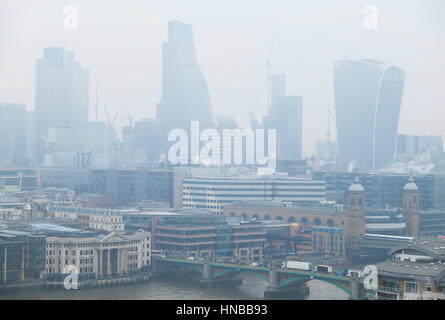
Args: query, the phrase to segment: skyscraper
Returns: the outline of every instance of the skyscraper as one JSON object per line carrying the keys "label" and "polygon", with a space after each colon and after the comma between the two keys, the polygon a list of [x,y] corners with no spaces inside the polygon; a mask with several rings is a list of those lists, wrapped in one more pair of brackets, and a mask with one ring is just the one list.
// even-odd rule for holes
{"label": "skyscraper", "polygon": [[286,94],[285,77],[285,73],[280,73],[282,74],[272,74],[271,77],[271,86],[270,91],[271,89],[270,95],[271,93],[271,109],[269,112],[272,116],[275,112],[275,108],[276,98],[281,96],[285,96]]}
{"label": "skyscraper", "polygon": [[275,99],[275,110],[273,115],[264,118],[263,121],[265,129],[275,129],[277,139],[276,143],[277,149],[277,160],[302,160],[302,96],[277,96]]}
{"label": "skyscraper", "polygon": [[355,168],[363,170],[379,169],[389,165],[394,161],[398,122],[405,77],[405,72],[401,69],[388,63],[372,60],[339,60],[335,62],[334,79],[334,88],[339,156],[339,169],[344,170]]}
{"label": "skyscraper", "polygon": [[89,89],[89,69],[81,67],[79,61],[75,60],[73,52],[62,48],[54,47],[44,48],[44,56],[36,61],[36,84],[35,101],[36,133],[35,137],[36,156],[42,159],[43,155],[44,140],[42,137],[48,138],[48,128],[67,127],[82,127],[87,125],[88,119]]}
{"label": "skyscraper", "polygon": [[26,135],[25,131],[26,129],[25,125],[26,109],[24,104],[8,103],[0,103],[0,166],[26,165],[26,161],[25,157],[26,151]]}
{"label": "skyscraper", "polygon": [[189,132],[190,120],[198,120],[200,123],[200,128],[208,128],[212,120],[212,113],[210,97],[206,81],[198,65],[194,44],[192,26],[178,21],[170,21],[168,24],[168,42],[163,43],[162,93],[160,102],[157,107],[157,117],[161,122],[166,142],[169,131],[175,128],[182,128]]}

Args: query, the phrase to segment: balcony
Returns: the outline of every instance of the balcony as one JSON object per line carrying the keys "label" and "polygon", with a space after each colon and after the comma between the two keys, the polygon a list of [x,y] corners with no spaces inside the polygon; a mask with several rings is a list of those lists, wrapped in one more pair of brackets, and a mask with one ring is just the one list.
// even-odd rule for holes
{"label": "balcony", "polygon": [[396,295],[400,294],[400,289],[396,287],[378,286],[378,289],[376,291],[381,293],[392,294]]}
{"label": "balcony", "polygon": [[445,292],[438,292],[427,291],[423,292],[423,300],[445,300]]}

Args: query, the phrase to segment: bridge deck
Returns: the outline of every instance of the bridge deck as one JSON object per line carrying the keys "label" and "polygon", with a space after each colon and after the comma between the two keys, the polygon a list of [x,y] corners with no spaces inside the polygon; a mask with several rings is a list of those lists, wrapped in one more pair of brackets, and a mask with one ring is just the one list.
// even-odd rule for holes
{"label": "bridge deck", "polygon": [[[351,278],[329,274],[310,271],[297,270],[289,269],[277,269],[276,271],[279,273],[307,276],[308,277],[312,277],[315,279],[320,278],[322,279],[349,282]],[[270,268],[267,267],[243,265],[227,263],[221,263],[211,262],[210,265],[214,267],[224,268],[236,270],[241,270],[261,272],[269,272]],[[188,260],[169,258],[161,258],[158,260],[162,261],[175,263],[186,264],[200,265],[204,265],[203,261]],[[363,284],[363,279],[358,280]]]}

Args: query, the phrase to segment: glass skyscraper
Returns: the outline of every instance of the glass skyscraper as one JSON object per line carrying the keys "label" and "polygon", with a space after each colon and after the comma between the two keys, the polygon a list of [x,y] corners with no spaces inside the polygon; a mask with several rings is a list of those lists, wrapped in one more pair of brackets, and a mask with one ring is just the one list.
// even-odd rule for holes
{"label": "glass skyscraper", "polygon": [[35,104],[35,115],[36,125],[35,146],[41,150],[36,149],[36,156],[42,159],[44,144],[43,137],[48,138],[48,128],[69,127],[83,127],[87,125],[88,121],[89,91],[89,68],[81,68],[79,61],[75,60],[74,53],[63,48],[55,47],[44,48],[44,56],[36,61],[36,81]]}
{"label": "glass skyscraper", "polygon": [[161,122],[166,142],[169,131],[176,128],[184,129],[190,134],[189,128],[191,120],[199,120],[201,130],[208,128],[212,120],[212,113],[210,97],[206,81],[198,65],[194,43],[192,26],[178,21],[170,21],[168,24],[168,42],[163,43],[163,54],[162,87],[161,100],[157,107],[157,117]]}
{"label": "glass skyscraper", "polygon": [[388,166],[394,161],[398,122],[405,77],[405,72],[401,69],[388,63],[372,60],[339,60],[335,62],[334,79],[334,88],[339,156],[339,170],[350,170],[354,169],[367,170],[379,169]]}

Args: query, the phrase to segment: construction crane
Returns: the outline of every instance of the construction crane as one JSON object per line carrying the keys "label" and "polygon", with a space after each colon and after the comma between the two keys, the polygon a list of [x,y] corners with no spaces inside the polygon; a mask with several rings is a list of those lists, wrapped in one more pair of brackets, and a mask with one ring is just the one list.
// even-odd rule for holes
{"label": "construction crane", "polygon": [[271,57],[273,49],[274,43],[274,38],[272,38],[271,44],[269,50],[266,63],[267,71],[267,110],[269,115],[271,112],[272,106],[271,87],[272,75],[271,70],[272,66]]}
{"label": "construction crane", "polygon": [[98,96],[98,83],[96,80],[96,98],[95,113],[95,121],[98,122],[98,114],[99,104],[98,99],[99,101]]}
{"label": "construction crane", "polygon": [[256,129],[257,125],[257,119],[256,121],[255,116],[254,114],[250,112],[248,115],[250,126],[252,130]]}
{"label": "construction crane", "polygon": [[325,153],[325,159],[329,160],[333,160],[331,159],[332,155],[331,138],[331,132],[330,125],[331,119],[335,121],[335,119],[331,112],[330,108],[328,106],[326,109],[328,113],[328,126],[326,134],[327,134],[327,139]]}
{"label": "construction crane", "polygon": [[330,130],[330,123],[331,117],[334,121],[334,119],[330,110],[328,106],[326,109],[327,109],[328,115],[328,121],[327,138],[327,142],[329,145],[331,141],[330,140],[331,131]]}
{"label": "construction crane", "polygon": [[113,139],[115,134],[115,130],[114,125],[118,115],[118,113],[117,112],[114,116],[112,121],[105,103],[104,105],[104,109],[107,120],[108,138],[108,146],[109,158],[109,162],[110,166],[112,164],[113,144],[114,144]]}

